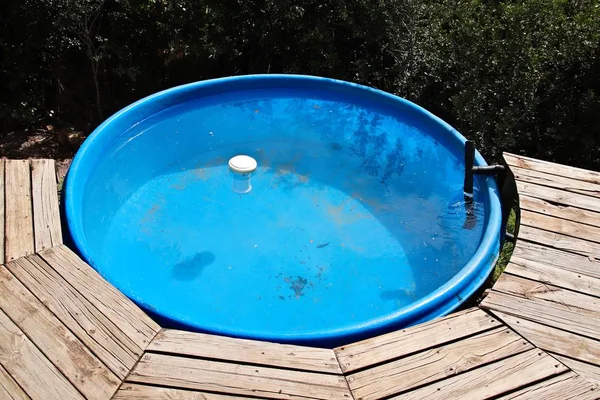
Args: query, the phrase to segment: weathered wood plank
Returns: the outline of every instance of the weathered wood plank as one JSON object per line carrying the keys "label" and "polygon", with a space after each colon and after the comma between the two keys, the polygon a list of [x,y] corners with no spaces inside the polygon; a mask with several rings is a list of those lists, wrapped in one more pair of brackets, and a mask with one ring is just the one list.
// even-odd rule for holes
{"label": "weathered wood plank", "polygon": [[3,399],[30,399],[26,394],[18,385],[6,370],[0,364],[0,398]]}
{"label": "weathered wood plank", "polygon": [[221,393],[281,399],[298,398],[333,399],[352,399],[346,381],[342,376],[277,369],[268,367],[252,366],[151,353],[146,353],[126,380],[130,382],[150,384],[185,389],[202,390]]}
{"label": "weathered wood plank", "polygon": [[509,153],[504,153],[503,156],[509,166],[513,166],[560,176],[567,176],[576,179],[592,183],[600,184],[600,173],[578,168],[550,162],[513,154]]}
{"label": "weathered wood plank", "polygon": [[521,226],[525,225],[577,238],[595,242],[600,242],[600,228],[588,225],[581,224],[577,222],[567,220],[533,212],[525,210],[521,210]]}
{"label": "weathered wood plank", "polygon": [[581,255],[552,248],[523,240],[519,240],[513,251],[513,257],[517,257],[521,259],[531,260],[565,270],[574,272],[596,278],[600,278],[600,261],[592,257],[588,257]]}
{"label": "weathered wood plank", "polygon": [[476,309],[470,309],[463,312],[457,313],[409,328],[372,338],[334,349],[343,371],[350,372],[411,354],[423,350],[454,341],[463,337],[479,333],[500,326],[499,322],[483,311]]}
{"label": "weathered wood plank", "polygon": [[5,160],[0,157],[0,264],[5,264]]}
{"label": "weathered wood plank", "polygon": [[511,168],[516,180],[554,188],[570,192],[577,193],[597,198],[600,198],[600,185],[584,181],[573,179],[567,176],[554,175],[532,170],[515,167],[511,167]]}
{"label": "weathered wood plank", "polygon": [[497,281],[494,287],[494,291],[506,293],[527,299],[537,299],[549,302],[554,304],[547,304],[548,307],[555,306],[562,306],[566,310],[570,310],[575,313],[583,313],[589,318],[597,318],[600,314],[600,298],[589,296],[568,290],[562,289],[549,283],[535,281],[510,274],[503,274]]}
{"label": "weathered wood plank", "polygon": [[28,160],[5,160],[5,194],[6,198],[5,207],[6,220],[5,225],[5,261],[7,262],[34,252],[33,218],[31,196],[30,165]]}
{"label": "weathered wood plank", "polygon": [[112,395],[117,389],[121,382],[113,373],[90,352],[57,318],[16,279],[10,273],[4,266],[0,266],[0,307],[6,314],[33,342],[40,350],[85,397],[92,399],[104,399]]}
{"label": "weathered wood plank", "polygon": [[51,159],[46,160],[31,160],[31,173],[34,225],[35,251],[38,252],[49,247],[61,245],[62,241],[61,223],[60,221],[56,178],[55,161]]}
{"label": "weathered wood plank", "polygon": [[74,399],[84,399],[79,393],[67,380],[56,367],[52,364],[2,310],[0,310],[0,363],[26,393],[33,399],[55,399],[59,400]]}
{"label": "weathered wood plank", "polygon": [[592,211],[600,212],[600,203],[597,198],[548,187],[542,186],[520,181],[516,181],[516,183],[519,194],[548,201],[554,203],[562,205],[575,207]]}
{"label": "weathered wood plank", "polygon": [[574,252],[589,257],[597,257],[600,253],[600,244],[581,239],[544,230],[525,225],[521,225],[519,229],[519,240],[525,240],[552,247],[559,250]]}
{"label": "weathered wood plank", "polygon": [[231,361],[318,372],[341,373],[335,354],[332,349],[325,349],[240,339],[175,330],[163,329],[148,346],[147,351],[165,352],[170,353]]}
{"label": "weathered wood plank", "polygon": [[401,395],[393,398],[404,399],[425,399],[429,400],[444,399],[488,399],[522,387],[531,383],[566,372],[567,368],[556,360],[540,350],[534,349],[527,352],[484,366]]}
{"label": "weathered wood plank", "polygon": [[59,246],[42,251],[39,255],[59,274],[97,309],[116,325],[127,336],[142,349],[144,350],[160,329],[158,325],[130,300],[105,280],[92,268],[65,246]]}
{"label": "weathered wood plank", "polygon": [[208,393],[189,390],[177,389],[143,385],[124,383],[122,386],[113,398],[113,400],[144,400],[148,399],[181,400],[239,400],[241,397],[221,394]]}
{"label": "weathered wood plank", "polygon": [[523,195],[520,195],[519,200],[519,205],[522,210],[527,210],[567,220],[576,221],[579,223],[593,226],[600,227],[600,213],[574,207],[565,205],[552,204],[544,200]]}
{"label": "weathered wood plank", "polygon": [[552,356],[560,361],[569,368],[582,377],[597,385],[600,385],[600,367],[573,359],[555,354]]}
{"label": "weathered wood plank", "polygon": [[471,370],[485,364],[532,349],[532,345],[506,328],[497,328],[466,339],[420,353],[353,374],[348,377],[349,386],[355,398],[366,400],[378,399],[396,394],[458,374]]}
{"label": "weathered wood plank", "polygon": [[546,400],[597,400],[600,396],[598,388],[588,381],[572,372],[569,372],[528,387],[500,398],[499,400],[537,400],[541,399]]}
{"label": "weathered wood plank", "polygon": [[600,342],[596,340],[570,333],[553,327],[530,321],[526,319],[496,311],[492,312],[506,324],[537,347],[548,352],[569,357],[590,363],[600,365]]}
{"label": "weathered wood plank", "polygon": [[99,311],[84,297],[38,256],[34,255],[16,260],[6,266],[10,271],[16,277],[65,325],[105,364],[122,380],[127,375],[144,352],[109,319]]}
{"label": "weathered wood plank", "polygon": [[527,298],[496,291],[491,291],[481,304],[482,308],[503,312],[507,314],[518,316],[536,322],[557,327],[557,328],[577,334],[595,338],[600,336],[600,321],[597,314],[587,310],[578,309],[572,306],[560,304],[555,302],[542,300],[538,298]]}
{"label": "weathered wood plank", "polygon": [[576,272],[564,270],[559,268],[513,256],[505,269],[505,273],[508,273],[536,281],[547,283],[560,287],[584,293],[595,296],[600,296],[600,279],[581,274]]}

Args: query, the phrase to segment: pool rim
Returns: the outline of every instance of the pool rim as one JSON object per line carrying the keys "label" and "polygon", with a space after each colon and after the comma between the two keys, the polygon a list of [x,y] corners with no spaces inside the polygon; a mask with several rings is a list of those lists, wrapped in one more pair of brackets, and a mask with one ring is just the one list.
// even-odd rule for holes
{"label": "pool rim", "polygon": [[[215,325],[211,326],[187,320],[172,310],[158,310],[148,303],[128,286],[118,285],[110,281],[116,288],[143,308],[151,313],[178,324],[187,325],[189,329],[229,336],[234,336],[261,340],[309,344],[329,342],[345,343],[342,338],[353,339],[372,336],[390,330],[404,321],[411,325],[448,314],[459,306],[481,287],[493,269],[499,256],[502,234],[501,229],[502,211],[499,191],[494,178],[482,177],[479,181],[485,183],[487,202],[490,212],[486,216],[486,225],[478,247],[471,259],[452,278],[432,292],[395,312],[374,318],[365,323],[345,325],[338,328],[306,333],[270,334],[266,332],[250,332],[230,326]],[[64,208],[69,234],[75,249],[87,263],[104,277],[102,265],[97,265],[89,253],[81,216],[81,205],[76,204],[77,199],[83,200],[87,183],[94,166],[87,158],[97,160],[116,137],[109,131],[107,135],[103,135],[112,124],[146,107],[152,109],[172,96],[176,98],[182,92],[193,92],[209,88],[213,89],[225,83],[239,85],[240,92],[250,83],[253,89],[259,81],[281,82],[284,88],[289,88],[290,83],[298,86],[304,82],[321,86],[323,91],[332,86],[354,92],[363,91],[408,108],[424,117],[429,118],[449,134],[449,140],[464,144],[466,140],[458,131],[441,119],[425,109],[405,99],[377,89],[345,81],[306,75],[269,74],[265,75],[245,75],[200,81],[174,87],[151,95],[131,104],[117,112],[95,129],[82,145],[74,158],[65,181]],[[487,165],[480,153],[476,152],[475,165]],[[160,110],[171,107],[168,105]]]}

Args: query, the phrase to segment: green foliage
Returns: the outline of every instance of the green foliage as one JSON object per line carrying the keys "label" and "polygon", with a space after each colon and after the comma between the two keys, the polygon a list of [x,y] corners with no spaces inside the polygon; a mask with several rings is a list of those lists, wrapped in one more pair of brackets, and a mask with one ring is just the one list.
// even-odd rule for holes
{"label": "green foliage", "polygon": [[161,89],[188,82],[222,76],[253,73],[299,73],[327,76],[368,84],[413,100],[450,122],[465,135],[476,140],[480,148],[491,159],[506,150],[591,168],[600,167],[600,5],[597,0],[524,0],[520,1],[458,0],[318,0],[4,0],[0,7],[0,129],[62,121],[89,130],[105,116],[135,100]]}
{"label": "green foliage", "polygon": [[[512,255],[514,247],[513,243],[505,241],[500,253],[498,261],[492,273],[491,281],[490,286],[497,280],[504,271]],[[507,224],[507,232],[514,234],[515,232],[516,217],[516,213],[514,209],[510,213]]]}

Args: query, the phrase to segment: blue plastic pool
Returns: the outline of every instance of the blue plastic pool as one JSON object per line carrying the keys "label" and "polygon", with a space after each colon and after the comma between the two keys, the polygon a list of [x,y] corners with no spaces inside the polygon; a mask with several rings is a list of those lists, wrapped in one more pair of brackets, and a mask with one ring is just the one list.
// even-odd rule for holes
{"label": "blue plastic pool", "polygon": [[[420,107],[390,94],[350,83],[308,76],[260,75],[204,81],[171,89],[143,99],[112,116],[88,138],[73,161],[66,185],[65,203],[68,225],[75,246],[85,259],[117,288],[168,325],[206,332],[284,342],[334,345],[431,319],[451,312],[482,285],[496,262],[500,243],[501,209],[497,187],[492,177],[475,177],[475,216],[468,221],[463,200],[464,138],[453,128]],[[234,193],[227,160],[238,154],[251,155],[258,163],[249,194]],[[486,165],[478,153],[475,164]]]}

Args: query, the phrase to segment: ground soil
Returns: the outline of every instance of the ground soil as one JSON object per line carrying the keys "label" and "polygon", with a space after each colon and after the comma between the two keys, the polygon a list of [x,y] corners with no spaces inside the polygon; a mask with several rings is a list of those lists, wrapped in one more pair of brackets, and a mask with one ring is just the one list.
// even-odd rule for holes
{"label": "ground soil", "polygon": [[74,155],[86,136],[83,132],[70,129],[56,129],[50,125],[42,129],[29,129],[17,131],[0,132],[0,157],[12,159],[43,158],[56,159],[58,183],[60,188]]}

